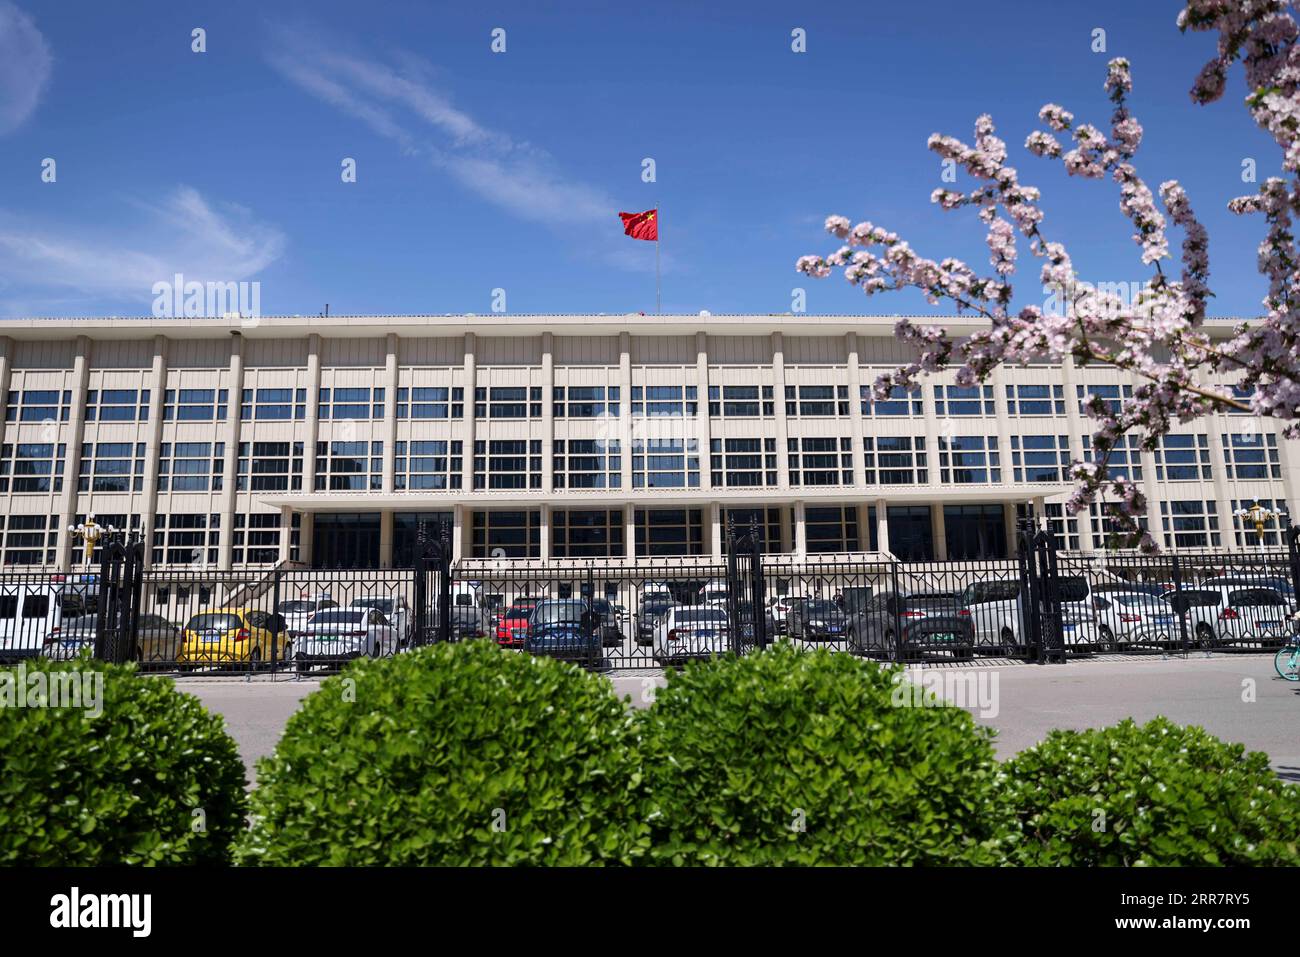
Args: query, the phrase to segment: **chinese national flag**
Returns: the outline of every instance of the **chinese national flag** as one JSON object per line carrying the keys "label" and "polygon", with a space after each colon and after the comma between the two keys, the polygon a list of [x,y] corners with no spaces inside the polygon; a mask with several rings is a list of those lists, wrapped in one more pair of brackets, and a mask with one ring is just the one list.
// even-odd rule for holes
{"label": "chinese national flag", "polygon": [[657,209],[653,209],[638,213],[619,212],[627,235],[637,240],[658,241]]}

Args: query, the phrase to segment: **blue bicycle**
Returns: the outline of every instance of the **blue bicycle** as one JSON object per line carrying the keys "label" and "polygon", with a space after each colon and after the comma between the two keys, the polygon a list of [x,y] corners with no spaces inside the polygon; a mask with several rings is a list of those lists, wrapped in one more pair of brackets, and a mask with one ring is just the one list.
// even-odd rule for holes
{"label": "blue bicycle", "polygon": [[1278,650],[1275,656],[1275,669],[1282,678],[1294,682],[1300,681],[1300,637],[1293,633],[1287,640],[1283,647]]}

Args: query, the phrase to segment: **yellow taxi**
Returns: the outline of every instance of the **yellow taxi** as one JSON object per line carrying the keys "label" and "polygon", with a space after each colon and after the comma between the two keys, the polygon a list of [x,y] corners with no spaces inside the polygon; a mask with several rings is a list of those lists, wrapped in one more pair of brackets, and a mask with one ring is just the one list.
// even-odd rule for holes
{"label": "yellow taxi", "polygon": [[272,646],[274,639],[276,660],[283,661],[291,657],[291,650],[284,619],[276,613],[246,608],[221,608],[201,612],[192,616],[184,626],[180,651],[176,659],[181,667],[238,663],[246,663],[254,667],[271,662]]}

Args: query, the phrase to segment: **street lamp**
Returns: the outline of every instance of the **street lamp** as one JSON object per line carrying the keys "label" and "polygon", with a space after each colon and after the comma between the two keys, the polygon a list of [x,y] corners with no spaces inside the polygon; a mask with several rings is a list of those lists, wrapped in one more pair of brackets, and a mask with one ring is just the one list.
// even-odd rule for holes
{"label": "street lamp", "polygon": [[1239,508],[1232,513],[1238,518],[1248,520],[1254,527],[1259,540],[1259,546],[1262,553],[1264,549],[1264,529],[1266,524],[1281,517],[1282,513],[1263,506],[1256,500],[1249,508]]}
{"label": "street lamp", "polygon": [[69,527],[69,532],[82,540],[84,549],[83,560],[86,567],[90,567],[93,550],[105,533],[112,533],[116,530],[111,526],[101,526],[96,522],[93,513],[88,515],[86,521],[77,525]]}

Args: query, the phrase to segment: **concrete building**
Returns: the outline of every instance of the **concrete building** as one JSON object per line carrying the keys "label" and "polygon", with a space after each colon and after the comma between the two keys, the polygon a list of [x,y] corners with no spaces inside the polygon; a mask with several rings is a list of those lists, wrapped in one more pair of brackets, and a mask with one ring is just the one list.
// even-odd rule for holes
{"label": "concrete building", "polygon": [[[1065,550],[1106,549],[1109,536],[1100,515],[1065,517],[1068,463],[1092,454],[1080,401],[1091,392],[1118,401],[1139,383],[1117,369],[1047,365],[1001,370],[980,389],[958,389],[950,375],[932,378],[918,392],[873,402],[873,378],[907,358],[887,317],[832,316],[457,315],[187,319],[15,319],[0,321],[0,493],[4,567],[66,569],[80,560],[69,527],[87,517],[143,534],[150,565],[243,569],[295,563],[325,567],[388,567],[409,562],[420,522],[448,521],[456,557],[509,561],[581,558],[722,557],[727,522],[759,526],[767,552],[791,555],[879,552],[910,559],[1006,558],[1013,550],[1016,514],[1046,516]],[[1295,514],[1299,457],[1271,421],[1223,413],[1176,431],[1155,451],[1119,448],[1111,465],[1145,484],[1149,525],[1170,548],[1259,547],[1259,537],[1232,513],[1255,502]],[[977,328],[971,320],[945,320],[955,332]],[[1263,544],[1279,543],[1276,521]]]}

